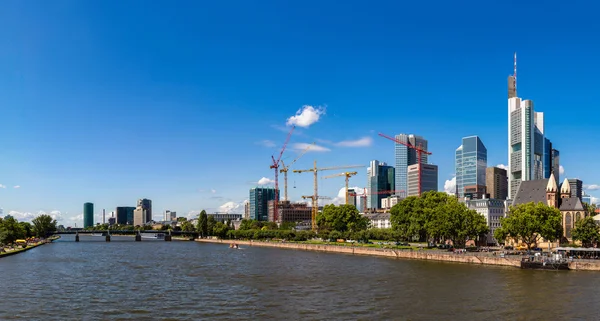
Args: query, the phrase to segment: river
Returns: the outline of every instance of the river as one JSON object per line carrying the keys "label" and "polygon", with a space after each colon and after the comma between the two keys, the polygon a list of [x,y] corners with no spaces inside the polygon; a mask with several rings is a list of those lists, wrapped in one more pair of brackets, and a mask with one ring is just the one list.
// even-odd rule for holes
{"label": "river", "polygon": [[596,296],[600,287],[600,278],[597,272],[551,271],[528,271],[514,268],[406,260],[256,247],[234,250],[220,244],[202,244],[195,242],[133,241],[132,237],[113,237],[113,242],[105,243],[103,237],[81,236],[81,242],[75,243],[71,234],[52,244],[45,245],[20,254],[0,259],[1,286],[0,301],[0,320],[290,320],[493,320],[508,319],[535,320],[596,319],[600,312]]}

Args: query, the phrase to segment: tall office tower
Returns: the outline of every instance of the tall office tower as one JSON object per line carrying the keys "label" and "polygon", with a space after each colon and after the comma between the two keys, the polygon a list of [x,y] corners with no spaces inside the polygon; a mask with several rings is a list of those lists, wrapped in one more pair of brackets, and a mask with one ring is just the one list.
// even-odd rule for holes
{"label": "tall office tower", "polygon": [[488,194],[490,194],[490,198],[493,199],[506,200],[508,196],[508,184],[507,171],[504,169],[496,167],[488,167],[486,170],[486,189]]}
{"label": "tall office tower", "polygon": [[151,200],[147,199],[139,199],[137,202],[137,206],[134,212],[134,225],[139,226],[143,225],[152,221],[152,205]]}
{"label": "tall office tower", "polygon": [[[392,192],[395,185],[395,171],[394,167],[386,165],[388,164],[374,160],[372,160],[367,171],[368,175],[368,185],[369,189],[367,197],[367,207],[370,209],[377,209],[381,208],[381,200],[394,194]],[[382,193],[388,191],[390,193]]]}
{"label": "tall office tower", "polygon": [[83,213],[84,223],[84,228],[90,227],[94,225],[94,204],[89,202],[85,202],[87,203],[84,203]]}
{"label": "tall office tower", "polygon": [[105,209],[103,209],[102,214],[102,223],[104,224],[106,223],[105,218]]}
{"label": "tall office tower", "polygon": [[568,182],[570,186],[571,197],[576,197],[580,199],[581,201],[583,194],[583,185],[581,180],[577,179],[568,179]]}
{"label": "tall office tower", "polygon": [[508,114],[508,155],[509,197],[513,199],[519,187],[521,181],[525,181],[543,179],[544,149],[544,116],[542,112],[534,112],[533,100],[523,100],[517,96],[516,85],[516,54],[515,57],[515,76],[509,76],[509,82],[514,79],[514,97],[510,97],[512,88],[509,85]]}
{"label": "tall office tower", "polygon": [[462,144],[457,148],[455,157],[456,193],[459,198],[465,197],[465,189],[471,194],[476,194],[478,199],[486,193],[486,179],[487,157],[487,150],[478,136],[470,136],[462,138]]}
{"label": "tall office tower", "polygon": [[582,202],[588,204],[588,205],[592,205],[591,199],[591,195],[588,195],[584,193],[582,196]]}
{"label": "tall office tower", "polygon": [[543,168],[544,178],[549,178],[551,173],[553,169],[552,165],[552,143],[548,138],[544,138],[544,145]]}
{"label": "tall office tower", "polygon": [[[437,191],[438,185],[438,166],[429,164],[416,164],[408,166],[407,173],[408,187],[407,196],[419,196],[419,185],[422,193],[429,191]],[[422,166],[421,173],[421,178],[419,178],[419,166]]]}
{"label": "tall office tower", "polygon": [[[258,187],[250,189],[249,196],[249,218],[253,220],[264,221],[268,221],[268,202],[275,199],[275,188],[260,188]],[[277,195],[280,195],[279,190]]]}
{"label": "tall office tower", "polygon": [[166,210],[164,214],[164,221],[175,221],[176,219],[176,212],[168,210]]}
{"label": "tall office tower", "polygon": [[560,153],[557,149],[552,149],[551,154],[552,152],[552,169],[554,176],[556,180],[557,186],[561,184],[559,184],[560,168]]}
{"label": "tall office tower", "polygon": [[356,199],[356,191],[354,189],[350,189],[349,187],[348,191],[349,197],[348,195],[348,200],[349,204],[354,206],[358,208],[357,206]]}
{"label": "tall office tower", "polygon": [[[408,166],[416,164],[419,159],[415,150],[399,143],[395,143],[395,186],[396,194],[402,198],[406,197],[408,188],[407,181],[407,170]],[[416,147],[420,147],[427,151],[428,149],[428,141],[421,136],[402,134],[395,135],[396,140],[409,144]],[[422,154],[421,162],[426,165],[428,161],[428,155]]]}
{"label": "tall office tower", "polygon": [[134,207],[116,207],[115,214],[116,212],[116,224],[131,225],[135,224],[134,223],[134,212],[136,208]]}
{"label": "tall office tower", "polygon": [[250,204],[249,201],[244,204],[244,219],[249,219],[250,208]]}

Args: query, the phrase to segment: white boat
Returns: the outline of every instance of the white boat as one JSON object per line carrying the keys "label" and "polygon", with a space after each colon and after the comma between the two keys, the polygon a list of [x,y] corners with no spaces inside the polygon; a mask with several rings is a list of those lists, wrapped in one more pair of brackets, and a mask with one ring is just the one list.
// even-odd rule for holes
{"label": "white boat", "polygon": [[104,234],[102,233],[92,233],[91,236],[104,236]]}
{"label": "white boat", "polygon": [[165,235],[165,233],[140,233],[142,238],[151,239],[164,239]]}

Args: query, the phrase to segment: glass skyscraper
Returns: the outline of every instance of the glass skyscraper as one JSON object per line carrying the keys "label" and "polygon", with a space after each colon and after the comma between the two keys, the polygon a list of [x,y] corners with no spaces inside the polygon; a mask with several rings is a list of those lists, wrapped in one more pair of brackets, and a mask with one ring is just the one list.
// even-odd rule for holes
{"label": "glass skyscraper", "polygon": [[258,187],[250,189],[249,196],[249,218],[253,220],[264,221],[268,221],[268,202],[275,199],[275,188],[262,188]]}
{"label": "glass skyscraper", "polygon": [[92,203],[86,202],[88,203],[84,203],[83,215],[84,221],[84,228],[90,227],[94,225],[94,204]]}
{"label": "glass skyscraper", "polygon": [[372,209],[377,209],[381,208],[381,200],[393,194],[394,193],[384,193],[378,194],[381,192],[392,191],[395,185],[395,171],[394,167],[386,165],[388,164],[374,160],[372,160],[367,171],[368,175],[368,185],[367,204],[367,208]]}
{"label": "glass skyscraper", "polygon": [[462,199],[465,195],[465,189],[476,191],[484,191],[486,184],[487,152],[486,148],[478,136],[470,136],[462,138],[462,145],[457,148],[455,159],[456,187],[456,195]]}
{"label": "glass skyscraper", "polygon": [[[396,194],[404,198],[407,196],[408,187],[407,180],[407,172],[408,166],[416,164],[418,160],[417,154],[415,150],[399,143],[395,143],[395,188]],[[397,134],[395,139],[404,143],[417,147],[419,146],[427,151],[427,140],[420,136],[401,134]],[[427,164],[428,160],[428,155],[422,154],[421,164]]]}

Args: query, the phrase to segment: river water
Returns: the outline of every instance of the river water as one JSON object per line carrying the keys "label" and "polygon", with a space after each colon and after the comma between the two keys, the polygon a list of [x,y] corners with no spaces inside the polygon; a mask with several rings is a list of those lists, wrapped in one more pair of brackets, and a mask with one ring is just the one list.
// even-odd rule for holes
{"label": "river water", "polygon": [[600,274],[593,272],[555,271],[529,271],[506,267],[494,267],[406,260],[268,248],[229,249],[227,245],[191,242],[133,241],[133,237],[115,237],[107,244],[102,237],[81,236],[81,242],[73,242],[73,236],[64,236],[61,240],[17,255],[0,259],[0,320],[333,320],[545,320],[600,319],[600,306],[596,305],[600,284]]}

